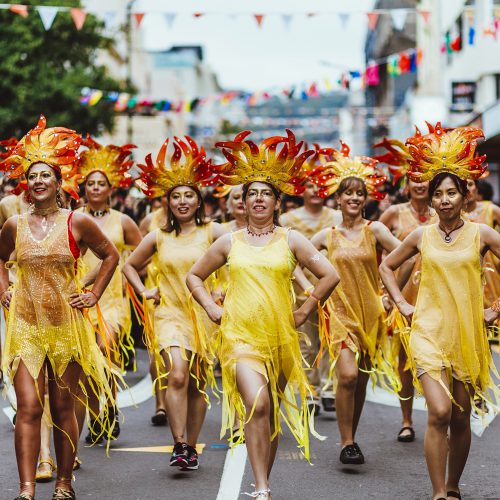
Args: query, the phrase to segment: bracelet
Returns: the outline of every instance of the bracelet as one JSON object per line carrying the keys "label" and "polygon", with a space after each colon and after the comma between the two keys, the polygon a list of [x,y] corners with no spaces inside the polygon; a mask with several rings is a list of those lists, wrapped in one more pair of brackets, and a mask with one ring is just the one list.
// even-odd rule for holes
{"label": "bracelet", "polygon": [[87,291],[90,292],[92,294],[93,294],[97,301],[99,301],[99,299],[95,293],[93,292],[94,291],[90,289],[90,290]]}
{"label": "bracelet", "polygon": [[498,313],[500,313],[500,299],[498,299],[494,301],[490,308],[495,312]]}
{"label": "bracelet", "polygon": [[307,297],[311,296],[311,294],[315,287],[312,285],[310,286],[304,290],[304,295]]}
{"label": "bracelet", "polygon": [[311,294],[310,292],[309,297],[314,299],[316,302],[320,302],[320,299],[316,297],[312,292]]}

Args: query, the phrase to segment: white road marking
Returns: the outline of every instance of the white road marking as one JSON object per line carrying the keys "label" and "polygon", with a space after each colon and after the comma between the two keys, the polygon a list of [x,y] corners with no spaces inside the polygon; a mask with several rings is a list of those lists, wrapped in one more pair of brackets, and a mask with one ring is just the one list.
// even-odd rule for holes
{"label": "white road marking", "polygon": [[241,444],[227,451],[223,472],[217,497],[217,500],[237,500],[240,496],[240,491],[246,463],[247,455],[246,444]]}

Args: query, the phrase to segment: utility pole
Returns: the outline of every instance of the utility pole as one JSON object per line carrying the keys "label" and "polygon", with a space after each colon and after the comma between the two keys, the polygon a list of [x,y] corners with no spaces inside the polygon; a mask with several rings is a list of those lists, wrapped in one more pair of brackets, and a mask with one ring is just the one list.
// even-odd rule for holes
{"label": "utility pole", "polygon": [[[132,16],[132,8],[136,0],[128,0],[126,7],[125,34],[126,40],[126,84],[129,90],[132,86]],[[131,109],[127,108],[127,143],[133,143],[133,116]]]}

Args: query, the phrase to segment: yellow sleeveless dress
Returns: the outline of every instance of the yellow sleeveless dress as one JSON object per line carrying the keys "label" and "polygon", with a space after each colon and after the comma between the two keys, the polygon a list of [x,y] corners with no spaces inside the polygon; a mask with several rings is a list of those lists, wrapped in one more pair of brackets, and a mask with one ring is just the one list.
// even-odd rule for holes
{"label": "yellow sleeveless dress", "polygon": [[[74,258],[69,245],[68,228],[69,211],[61,209],[52,227],[44,238],[40,240],[34,239],[29,226],[29,214],[23,214],[18,217],[16,242],[17,270],[11,303],[7,319],[6,340],[3,355],[3,369],[12,382],[21,359],[32,377],[36,380],[46,360],[50,363],[54,372],[59,376],[63,375],[69,363],[74,361],[81,365],[83,371],[92,381],[91,386],[98,396],[105,396],[109,401],[114,402],[114,397],[108,382],[111,376],[111,362],[102,355],[96,343],[94,332],[91,324],[81,311],[73,308],[69,305],[69,295],[80,290],[77,278],[77,267],[81,263]],[[109,426],[112,422],[103,422]]]}
{"label": "yellow sleeveless dress", "polygon": [[[497,257],[490,251],[489,251],[484,255],[482,264],[483,272],[484,296],[484,301],[485,307],[490,307],[496,299],[500,297],[500,278],[498,271],[500,268],[500,263]],[[481,201],[481,206],[482,210],[477,213],[466,213],[464,214],[471,222],[482,223],[494,228],[493,205],[491,201]]]}
{"label": "yellow sleeveless dress", "polygon": [[[425,222],[418,221],[410,207],[410,202],[398,205],[398,222],[396,230],[394,232],[395,237],[402,241],[412,232],[418,227],[437,223],[438,219],[437,215],[434,210],[431,210],[431,217]],[[406,322],[395,305],[387,319],[392,331],[391,344],[391,362],[396,371],[399,364],[399,354],[402,347],[400,334],[407,326]],[[418,293],[421,274],[421,254],[415,255],[415,262],[409,278],[402,291],[403,296],[411,305],[415,305]],[[409,365],[406,363],[405,370],[409,370]]]}
{"label": "yellow sleeveless dress", "polygon": [[[155,340],[156,355],[160,354],[164,349],[168,354],[171,347],[179,347],[184,358],[193,363],[196,355],[197,367],[191,372],[200,383],[199,388],[203,392],[207,381],[213,382],[213,337],[216,325],[212,323],[201,306],[192,299],[185,282],[187,274],[196,261],[205,254],[212,242],[212,222],[203,226],[198,227],[189,234],[180,234],[176,236],[175,231],[168,233],[160,229],[156,229],[157,247],[157,282],[162,302],[153,311],[153,328]],[[199,371],[203,364],[204,370]]]}
{"label": "yellow sleeveless dress", "polygon": [[[119,345],[113,346],[117,354],[134,352],[134,342],[131,336],[131,312],[129,302],[125,292],[122,274],[122,270],[126,249],[123,229],[121,221],[122,213],[111,208],[108,218],[100,229],[116,247],[120,256],[120,261],[106,289],[102,295],[98,303],[101,316],[96,307],[89,310],[89,316],[94,326],[102,330],[103,319],[118,335]],[[101,261],[90,250],[82,258],[85,274],[99,266]],[[79,212],[86,213],[83,207]]]}
{"label": "yellow sleeveless dress", "polygon": [[441,371],[446,370],[450,382],[452,377],[465,383],[470,383],[474,391],[483,399],[491,400],[488,391],[495,386],[492,380],[490,370],[498,377],[490,352],[484,320],[483,290],[481,278],[480,235],[479,225],[466,221],[453,242],[446,243],[439,233],[436,224],[426,227],[423,232],[421,245],[422,267],[422,275],[408,343],[405,341],[417,388],[422,391],[418,378],[424,373],[441,382]]}
{"label": "yellow sleeveless dress", "polygon": [[[273,239],[262,247],[251,246],[246,240],[246,229],[232,233],[232,243],[227,262],[229,267],[229,287],[226,296],[220,330],[218,356],[222,367],[223,407],[221,438],[229,430],[232,442],[235,437],[232,430],[235,421],[245,422],[246,418],[244,405],[236,384],[236,363],[243,363],[264,376],[268,381],[274,409],[274,436],[281,432],[281,419],[286,422],[307,459],[309,458],[309,415],[306,399],[312,396],[303,367],[292,311],[292,274],[297,262],[289,247],[288,240],[289,230],[277,226]],[[278,380],[282,373],[289,382],[285,392],[278,390]],[[242,434],[237,442],[244,440]]]}
{"label": "yellow sleeveless dress", "polygon": [[348,348],[356,354],[359,363],[361,353],[369,357],[371,367],[360,365],[361,370],[369,369],[375,381],[377,378],[385,388],[398,388],[397,378],[388,359],[389,349],[389,342],[385,320],[385,312],[380,294],[380,281],[377,256],[376,239],[369,224],[365,224],[356,240],[349,240],[338,230],[334,228],[327,233],[327,245],[328,257],[340,275],[340,282],[326,303],[331,355],[333,360],[332,369],[342,348]]}

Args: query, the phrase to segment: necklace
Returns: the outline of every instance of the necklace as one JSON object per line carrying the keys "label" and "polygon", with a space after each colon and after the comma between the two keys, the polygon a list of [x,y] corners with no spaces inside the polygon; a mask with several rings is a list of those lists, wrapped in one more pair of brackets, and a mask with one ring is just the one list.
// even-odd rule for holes
{"label": "necklace", "polygon": [[431,215],[430,210],[428,207],[427,210],[425,214],[418,212],[413,206],[411,202],[409,204],[411,209],[416,216],[420,223],[424,223],[428,221]]}
{"label": "necklace", "polygon": [[87,206],[87,211],[94,217],[98,218],[102,218],[109,213],[109,208],[106,208],[102,210],[92,210],[88,207]]}
{"label": "necklace", "polygon": [[463,226],[465,222],[461,219],[457,226],[450,230],[451,231],[446,231],[439,223],[439,227],[445,234],[444,241],[448,243],[452,242],[451,241],[451,234],[455,231],[459,229]]}
{"label": "necklace", "polygon": [[48,229],[48,225],[47,216],[53,213],[55,213],[59,211],[59,207],[39,208],[34,207],[31,211],[31,214],[43,217],[41,223],[41,227],[43,232],[46,233]]}
{"label": "necklace", "polygon": [[247,233],[252,236],[256,236],[259,237],[274,233],[276,226],[274,223],[271,228],[267,231],[259,233],[255,232],[251,229],[250,225],[247,225]]}

